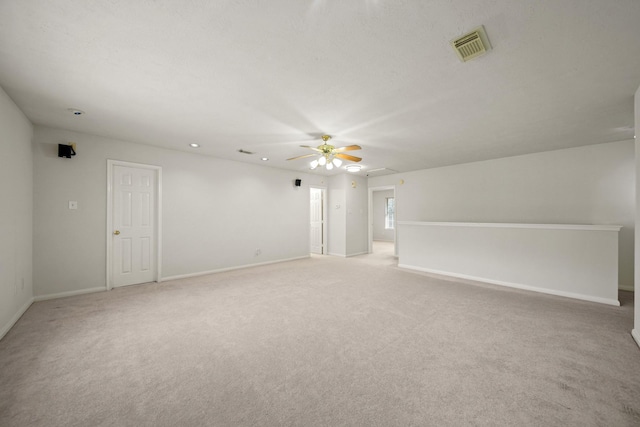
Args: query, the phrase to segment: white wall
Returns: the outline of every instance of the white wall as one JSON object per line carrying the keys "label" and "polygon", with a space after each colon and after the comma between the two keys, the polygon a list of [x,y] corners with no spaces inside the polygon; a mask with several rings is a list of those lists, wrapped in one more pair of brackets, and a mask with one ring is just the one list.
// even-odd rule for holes
{"label": "white wall", "polygon": [[618,306],[618,243],[619,226],[605,225],[567,225],[436,222],[398,221],[398,231],[402,241],[399,256],[399,267],[456,277]]}
{"label": "white wall", "polygon": [[33,169],[31,140],[33,132],[32,125],[4,91],[0,87],[0,173],[0,339],[28,307],[33,300],[32,279],[32,229],[33,207]]}
{"label": "white wall", "polygon": [[394,241],[395,230],[385,228],[386,210],[386,199],[390,197],[394,197],[394,190],[383,190],[381,191],[374,191],[372,198],[372,210],[373,232],[373,240],[382,241]]}
{"label": "white wall", "polygon": [[[53,295],[104,287],[106,277],[106,190],[107,158],[161,166],[163,175],[163,257],[162,276],[166,278],[265,262],[309,256],[309,184],[321,184],[322,177],[164,149],[62,130],[36,126],[34,138],[35,192],[34,225],[34,283],[36,296]],[[57,143],[77,142],[77,157],[67,159],[57,158]],[[78,210],[68,210],[68,200],[78,200]],[[304,184],[297,189],[292,182],[298,177]],[[261,255],[255,256],[256,249],[261,249]]]}
{"label": "white wall", "polygon": [[344,177],[347,183],[345,192],[347,205],[346,216],[346,240],[347,256],[351,256],[368,253],[368,195],[367,178],[345,173]]}
{"label": "white wall", "polygon": [[365,178],[348,174],[333,175],[329,180],[328,199],[328,234],[329,246],[328,254],[340,256],[351,256],[368,253],[367,235],[368,198],[367,182]]}
{"label": "white wall", "polygon": [[396,184],[397,220],[436,221],[597,224],[622,225],[619,247],[619,283],[626,288],[632,288],[634,274],[635,184],[634,141],[622,141],[500,159],[370,178],[368,186],[373,187]]}
{"label": "white wall", "polygon": [[344,175],[334,175],[329,178],[329,186],[327,192],[328,196],[327,211],[328,240],[327,251],[328,255],[346,256],[347,252],[346,245],[346,216],[344,213],[346,209],[346,180]]}

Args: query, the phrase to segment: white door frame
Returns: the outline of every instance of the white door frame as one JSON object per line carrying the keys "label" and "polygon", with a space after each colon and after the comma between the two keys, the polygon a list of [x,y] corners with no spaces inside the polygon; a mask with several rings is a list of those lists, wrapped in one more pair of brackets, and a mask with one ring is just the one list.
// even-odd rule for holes
{"label": "white door frame", "polygon": [[393,190],[393,196],[395,200],[394,231],[394,255],[398,256],[397,219],[397,198],[395,197],[396,189],[396,185],[389,185],[391,186],[369,187],[368,190],[368,253],[373,253],[373,192],[380,191]]}
{"label": "white door frame", "polygon": [[323,228],[322,237],[323,241],[322,246],[322,255],[328,255],[327,230],[328,226],[327,221],[328,216],[327,213],[327,187],[325,186],[310,185],[309,188],[321,189],[322,193],[322,218]]}
{"label": "white door frame", "polygon": [[112,276],[113,224],[113,187],[112,183],[114,166],[121,166],[135,168],[156,170],[156,206],[155,204],[156,220],[155,232],[156,236],[156,245],[155,249],[156,253],[156,270],[154,274],[156,282],[160,283],[162,279],[161,273],[162,269],[162,167],[158,166],[115,160],[107,160],[107,205],[106,238],[106,286],[107,290],[113,289]]}

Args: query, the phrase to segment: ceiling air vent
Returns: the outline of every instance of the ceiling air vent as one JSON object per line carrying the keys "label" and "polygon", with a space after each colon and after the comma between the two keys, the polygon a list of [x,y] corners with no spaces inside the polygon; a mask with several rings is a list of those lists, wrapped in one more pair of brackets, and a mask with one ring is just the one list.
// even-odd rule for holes
{"label": "ceiling air vent", "polygon": [[377,168],[368,170],[366,171],[368,176],[371,174],[385,175],[387,174],[396,173],[399,171],[390,168],[382,167],[381,168]]}
{"label": "ceiling air vent", "polygon": [[464,62],[482,55],[491,49],[491,46],[483,26],[480,26],[471,32],[450,42],[456,52],[460,60]]}

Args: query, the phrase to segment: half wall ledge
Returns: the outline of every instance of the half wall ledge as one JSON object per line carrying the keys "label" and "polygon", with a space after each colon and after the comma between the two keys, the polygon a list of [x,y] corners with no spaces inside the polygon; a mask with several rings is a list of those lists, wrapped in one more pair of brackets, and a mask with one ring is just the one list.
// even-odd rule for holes
{"label": "half wall ledge", "polygon": [[408,269],[461,278],[566,297],[619,306],[618,295],[618,242],[621,225],[489,223],[398,221],[399,267]]}

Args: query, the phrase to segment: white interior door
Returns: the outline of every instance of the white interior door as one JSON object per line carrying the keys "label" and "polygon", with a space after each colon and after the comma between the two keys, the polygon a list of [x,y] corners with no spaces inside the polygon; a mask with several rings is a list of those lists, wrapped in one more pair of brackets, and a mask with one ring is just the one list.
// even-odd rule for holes
{"label": "white interior door", "polygon": [[114,165],[112,176],[112,254],[111,259],[112,283],[113,287],[156,281],[156,228],[157,170],[153,169],[130,167]]}
{"label": "white interior door", "polygon": [[323,212],[323,190],[319,188],[310,188],[310,253],[323,254],[324,245],[323,238],[324,217]]}

